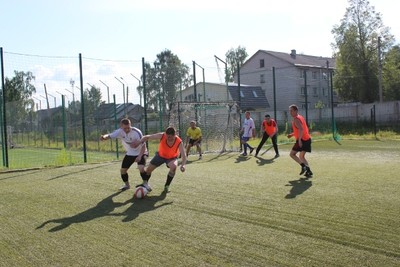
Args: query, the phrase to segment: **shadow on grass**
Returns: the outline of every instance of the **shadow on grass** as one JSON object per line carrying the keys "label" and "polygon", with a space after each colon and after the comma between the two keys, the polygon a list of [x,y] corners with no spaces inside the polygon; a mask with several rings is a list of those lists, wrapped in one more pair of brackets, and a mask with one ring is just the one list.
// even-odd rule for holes
{"label": "shadow on grass", "polygon": [[157,205],[158,202],[164,200],[166,197],[167,193],[163,192],[161,194],[157,196],[149,195],[142,199],[137,199],[133,198],[125,202],[124,205],[129,203],[133,204],[124,211],[125,212],[113,214],[115,216],[125,216],[122,221],[124,222],[128,222],[133,220],[139,216],[142,213],[154,210],[161,207],[172,204],[173,203],[172,201],[168,202],[162,203],[159,205]]}
{"label": "shadow on grass", "polygon": [[275,157],[270,159],[266,159],[259,157],[261,156],[256,156],[257,160],[256,161],[259,166],[262,166],[266,164],[270,164],[274,162]]}
{"label": "shadow on grass", "polygon": [[290,182],[285,186],[290,186],[292,187],[290,191],[285,197],[287,199],[291,199],[295,198],[299,195],[300,195],[310,188],[312,186],[312,182],[307,179],[309,178],[301,178],[297,180],[288,181]]}
{"label": "shadow on grass", "polygon": [[[104,167],[108,167],[110,165],[116,164],[113,162],[111,162],[109,163],[99,165],[95,164],[94,166],[85,168],[86,169],[81,169],[74,171],[69,172],[58,176],[53,177],[48,179],[48,181],[57,179],[73,175],[77,173],[80,173],[97,169]],[[61,166],[61,168],[63,167],[65,166]]]}
{"label": "shadow on grass", "polygon": [[59,224],[48,231],[50,232],[55,232],[66,228],[73,224],[77,223],[81,223],[85,222],[102,217],[109,216],[115,216],[111,212],[116,208],[124,205],[127,203],[115,203],[112,198],[118,195],[122,192],[116,192],[102,200],[95,206],[89,209],[75,215],[68,217],[61,218],[57,219],[52,219],[45,222],[40,225],[35,229],[40,229],[48,224],[53,223]]}

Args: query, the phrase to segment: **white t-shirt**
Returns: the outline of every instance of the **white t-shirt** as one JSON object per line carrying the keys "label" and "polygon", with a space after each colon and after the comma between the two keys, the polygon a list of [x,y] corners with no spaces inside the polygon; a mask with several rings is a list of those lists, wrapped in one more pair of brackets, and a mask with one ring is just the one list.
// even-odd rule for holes
{"label": "white t-shirt", "polygon": [[120,128],[116,130],[109,135],[111,139],[117,139],[117,138],[121,140],[122,144],[126,151],[126,155],[132,156],[136,156],[139,155],[141,149],[143,144],[142,144],[135,148],[131,147],[130,144],[135,141],[139,141],[143,136],[141,131],[137,128],[135,127],[131,127],[130,132],[126,134],[124,130]]}
{"label": "white t-shirt", "polygon": [[253,119],[251,118],[247,119],[246,117],[243,124],[243,137],[252,137],[253,135],[253,129],[255,129],[255,125]]}

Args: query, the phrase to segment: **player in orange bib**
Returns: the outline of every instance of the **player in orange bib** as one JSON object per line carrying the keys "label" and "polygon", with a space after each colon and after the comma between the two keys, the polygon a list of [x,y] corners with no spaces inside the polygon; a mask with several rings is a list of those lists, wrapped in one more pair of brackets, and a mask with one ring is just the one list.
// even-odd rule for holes
{"label": "player in orange bib", "polygon": [[[306,152],[311,152],[311,138],[308,127],[304,118],[304,117],[298,114],[298,108],[296,105],[292,105],[288,108],[293,119],[292,124],[293,133],[290,134],[286,137],[291,138],[293,135],[296,139],[296,142],[292,148],[290,155],[291,158],[301,165],[301,170],[300,175],[305,174],[306,177],[310,178],[313,174],[305,157]],[[297,155],[298,152],[300,152],[299,157]]]}
{"label": "player in orange bib", "polygon": [[271,118],[269,114],[266,114],[261,126],[261,128],[263,133],[262,139],[257,147],[255,156],[257,157],[259,152],[264,144],[268,139],[270,136],[275,152],[275,158],[279,157],[279,154],[277,142],[278,127],[276,122],[275,120]]}
{"label": "player in orange bib", "polygon": [[180,137],[176,135],[176,130],[172,127],[168,127],[165,132],[162,132],[150,135],[144,135],[141,139],[136,145],[142,144],[149,140],[160,140],[159,146],[158,150],[155,155],[150,162],[150,164],[146,167],[144,172],[141,172],[141,176],[143,180],[143,184],[137,186],[144,186],[149,192],[152,190],[148,182],[151,176],[151,174],[156,168],[165,163],[169,169],[164,189],[165,193],[169,192],[169,187],[175,175],[178,164],[178,158],[181,154],[181,163],[180,170],[184,173],[187,159],[183,143]]}

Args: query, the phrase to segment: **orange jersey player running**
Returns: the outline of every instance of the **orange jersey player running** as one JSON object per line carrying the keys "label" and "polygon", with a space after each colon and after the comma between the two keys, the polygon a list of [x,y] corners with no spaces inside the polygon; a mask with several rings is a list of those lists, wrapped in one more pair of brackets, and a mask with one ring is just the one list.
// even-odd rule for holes
{"label": "orange jersey player running", "polygon": [[143,182],[140,186],[144,186],[150,192],[152,189],[148,183],[152,173],[156,168],[165,163],[169,169],[169,170],[164,188],[165,193],[169,192],[169,187],[175,175],[178,164],[178,158],[181,154],[181,164],[180,168],[181,172],[184,172],[187,159],[183,143],[180,137],[176,135],[176,130],[172,127],[168,127],[165,132],[162,132],[150,135],[146,135],[142,137],[140,141],[135,144],[138,145],[143,144],[149,140],[160,140],[159,146],[158,150],[155,155],[150,162],[150,163],[141,174]]}
{"label": "orange jersey player running", "polygon": [[[298,114],[298,107],[295,105],[291,105],[289,108],[290,114],[293,118],[292,125],[293,132],[287,136],[289,138],[293,136],[296,138],[296,142],[292,148],[290,155],[291,158],[301,165],[301,170],[300,175],[304,174],[308,178],[312,177],[313,174],[305,157],[306,152],[311,152],[311,138],[308,127],[304,118],[304,117]],[[298,152],[300,152],[299,157],[297,155]]]}

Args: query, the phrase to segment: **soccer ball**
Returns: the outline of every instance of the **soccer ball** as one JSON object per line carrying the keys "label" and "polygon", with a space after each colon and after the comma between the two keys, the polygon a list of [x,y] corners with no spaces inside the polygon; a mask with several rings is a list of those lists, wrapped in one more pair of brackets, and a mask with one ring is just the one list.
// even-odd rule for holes
{"label": "soccer ball", "polygon": [[148,191],[145,187],[141,186],[140,186],[136,188],[134,194],[134,198],[141,199],[145,197],[147,195]]}

